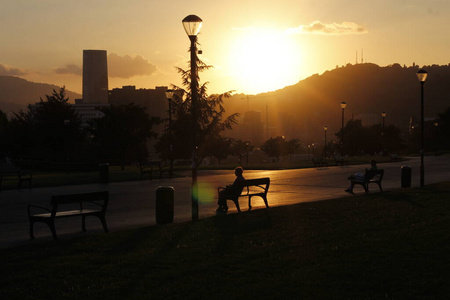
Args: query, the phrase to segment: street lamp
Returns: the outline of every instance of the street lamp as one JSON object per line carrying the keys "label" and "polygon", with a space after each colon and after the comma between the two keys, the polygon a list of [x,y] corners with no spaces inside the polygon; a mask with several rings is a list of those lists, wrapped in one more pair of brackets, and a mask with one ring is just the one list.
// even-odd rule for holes
{"label": "street lamp", "polygon": [[343,149],[344,145],[344,111],[347,105],[347,103],[345,102],[341,102],[342,113],[342,117],[341,132],[341,155],[345,154],[344,153]]}
{"label": "street lamp", "polygon": [[327,156],[327,133],[328,127],[326,125],[322,128],[324,129],[324,153],[326,159]]}
{"label": "street lamp", "polygon": [[182,20],[183,26],[191,42],[190,51],[190,74],[191,106],[191,110],[192,120],[191,124],[192,128],[192,139],[193,143],[192,156],[192,180],[191,193],[192,215],[192,220],[194,221],[198,220],[198,197],[197,174],[197,117],[198,85],[197,62],[197,49],[196,44],[197,40],[197,36],[202,26],[202,19],[195,15],[189,15]]}
{"label": "street lamp", "polygon": [[382,112],[381,114],[382,118],[382,127],[384,131],[385,125],[385,120],[387,113],[386,112]]}
{"label": "street lamp", "polygon": [[439,136],[439,124],[438,122],[434,122],[435,132],[436,136],[435,137],[435,155],[437,155]]}
{"label": "street lamp", "polygon": [[173,146],[172,125],[172,101],[175,91],[172,89],[167,89],[165,92],[166,97],[168,100],[168,104],[169,124],[168,128],[169,138],[169,159],[170,163],[169,172],[169,178],[172,178],[173,174]]}
{"label": "street lamp", "polygon": [[246,162],[248,166],[249,160],[249,149],[250,143],[248,142],[246,142]]}
{"label": "street lamp", "polygon": [[421,157],[420,174],[420,187],[424,187],[424,84],[427,78],[428,73],[423,69],[420,69],[416,74],[418,79],[421,84],[421,148],[420,153]]}

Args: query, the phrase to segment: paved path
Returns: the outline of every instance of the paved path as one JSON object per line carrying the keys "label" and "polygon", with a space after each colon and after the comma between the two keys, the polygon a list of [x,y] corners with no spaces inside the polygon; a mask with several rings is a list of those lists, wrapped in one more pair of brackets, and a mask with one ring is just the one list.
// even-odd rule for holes
{"label": "paved path", "polygon": [[[30,241],[29,236],[29,225],[26,208],[29,203],[48,206],[51,195],[107,190],[110,192],[110,204],[106,216],[109,229],[113,231],[141,226],[155,225],[155,191],[158,186],[173,186],[175,190],[175,204],[174,223],[191,220],[191,210],[190,187],[191,182],[190,173],[186,172],[186,177],[172,179],[150,180],[116,183],[83,185],[15,190],[0,191],[0,248],[51,240],[51,232],[45,224],[35,224],[35,241]],[[347,177],[358,171],[363,171],[368,165],[305,169],[266,171],[244,171],[244,176],[248,179],[262,177],[271,177],[271,183],[268,198],[270,206],[288,205],[303,202],[316,201],[335,198],[349,195],[343,191],[349,184]],[[217,186],[222,186],[234,180],[234,174],[230,171],[200,171],[198,180],[200,193],[199,214],[201,219],[215,214],[217,198]],[[419,186],[419,158],[413,158],[405,162],[379,164],[379,168],[385,169],[385,176],[382,183],[384,191],[401,187],[401,166],[406,165],[412,167],[412,186]],[[450,157],[437,157],[431,156],[425,158],[425,184],[450,181]],[[68,238],[72,236],[81,235],[81,221],[74,218],[56,220],[57,232],[61,239]],[[88,234],[102,232],[102,226],[97,218],[87,218],[87,225]],[[258,197],[251,200],[254,209],[264,208],[264,203]],[[242,199],[241,208],[245,211],[247,207],[246,199]],[[363,193],[362,187],[356,185],[355,194]],[[230,213],[236,212],[234,205],[230,203]],[[370,190],[376,191],[377,187],[373,185]]]}

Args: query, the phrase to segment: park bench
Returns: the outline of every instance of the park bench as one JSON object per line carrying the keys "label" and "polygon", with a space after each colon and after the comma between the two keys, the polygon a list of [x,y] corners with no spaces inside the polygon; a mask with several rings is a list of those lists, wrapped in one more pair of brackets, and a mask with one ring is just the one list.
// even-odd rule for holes
{"label": "park bench", "polygon": [[324,160],[321,158],[312,158],[312,160],[314,167],[326,167],[324,166],[328,167],[328,163]]}
{"label": "park bench", "polygon": [[22,170],[18,167],[15,164],[9,157],[4,157],[0,163],[0,192],[1,190],[3,181],[18,180],[18,189],[21,189],[23,183],[28,182],[29,187],[31,190],[32,172],[30,171]]}
{"label": "park bench", "polygon": [[362,185],[364,189],[366,194],[369,192],[369,184],[374,183],[378,185],[381,192],[382,188],[381,183],[384,175],[384,171],[383,169],[373,170],[366,169],[365,171],[364,178],[360,180],[356,178],[352,178],[351,181],[354,184]]}
{"label": "park bench", "polygon": [[[105,215],[109,200],[109,191],[102,191],[100,192],[95,192],[75,194],[57,195],[51,196],[51,209],[31,204],[29,204],[27,210],[30,223],[30,235],[31,239],[34,239],[33,227],[35,222],[43,222],[49,226],[54,239],[58,239],[57,237],[54,223],[56,218],[71,217],[82,217],[82,229],[84,233],[86,231],[85,224],[85,218],[88,216],[95,216],[99,218],[103,226],[104,231],[108,232]],[[38,211],[40,213],[31,213]]]}
{"label": "park bench", "polygon": [[390,157],[391,162],[401,161],[400,160],[400,159],[397,154],[391,154]]}
{"label": "park bench", "polygon": [[161,179],[164,172],[167,172],[170,177],[169,169],[164,169],[161,161],[150,161],[146,162],[143,162],[139,163],[140,175],[140,179],[142,180],[146,174],[149,174],[150,180],[153,178],[153,172],[158,173],[159,173],[159,177],[157,178]]}
{"label": "park bench", "polygon": [[334,156],[335,164],[336,166],[340,165],[343,166],[345,165],[343,164],[348,165],[348,161],[343,158],[339,156]]}
{"label": "park bench", "polygon": [[[249,210],[252,208],[251,203],[251,198],[256,196],[262,198],[267,208],[269,207],[267,199],[267,195],[270,184],[270,178],[266,177],[266,178],[251,179],[245,180],[239,183],[236,189],[236,192],[231,194],[226,195],[226,200],[230,200],[233,201],[238,211],[241,212],[238,199],[241,197],[248,197]],[[220,193],[225,187],[218,187],[218,193]]]}

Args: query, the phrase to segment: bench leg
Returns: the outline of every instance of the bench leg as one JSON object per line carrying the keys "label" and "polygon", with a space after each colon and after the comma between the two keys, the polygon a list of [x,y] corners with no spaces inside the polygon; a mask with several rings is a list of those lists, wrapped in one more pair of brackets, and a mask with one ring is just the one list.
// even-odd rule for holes
{"label": "bench leg", "polygon": [[30,221],[30,238],[32,239],[36,238],[34,236],[34,222]]}
{"label": "bench leg", "polygon": [[232,201],[234,202],[237,209],[239,213],[241,213],[240,206],[237,198],[236,200],[233,199]]}
{"label": "bench leg", "polygon": [[[105,233],[108,232],[105,216],[101,214],[97,214],[94,216],[97,216],[100,220],[101,222]],[[85,232],[87,231],[85,225],[85,220],[87,216],[85,215],[83,215],[82,218],[82,228],[83,232]]]}
{"label": "bench leg", "polygon": [[106,222],[105,216],[102,215],[100,216],[99,217],[102,223],[105,234],[106,232],[107,234],[108,230]]}
{"label": "bench leg", "polygon": [[82,231],[85,232],[86,232],[85,224],[85,220],[86,216],[83,215],[82,218]]}
{"label": "bench leg", "polygon": [[55,228],[54,221],[49,223],[48,224],[52,233],[54,239],[57,240],[58,240],[58,237],[57,237]]}

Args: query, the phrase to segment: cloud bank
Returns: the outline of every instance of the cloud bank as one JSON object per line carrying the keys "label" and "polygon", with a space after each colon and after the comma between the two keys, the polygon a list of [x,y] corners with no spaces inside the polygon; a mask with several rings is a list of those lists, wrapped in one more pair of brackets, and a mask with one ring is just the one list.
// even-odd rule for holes
{"label": "cloud bank", "polygon": [[132,57],[128,55],[120,56],[114,53],[108,54],[108,73],[110,77],[129,78],[136,76],[140,76],[151,75],[157,71],[157,67],[153,64],[139,55]]}
{"label": "cloud bank", "polygon": [[16,76],[28,74],[25,71],[18,68],[15,68],[0,64],[0,75],[5,76]]}
{"label": "cloud bank", "polygon": [[357,24],[353,22],[331,23],[324,23],[320,21],[315,21],[308,25],[301,25],[297,27],[288,29],[287,32],[293,34],[313,34],[336,35],[363,34],[368,33],[368,30],[362,25]]}
{"label": "cloud bank", "polygon": [[58,68],[54,70],[56,74],[69,74],[82,76],[82,71],[81,67],[78,66],[73,64],[69,64],[64,67]]}

